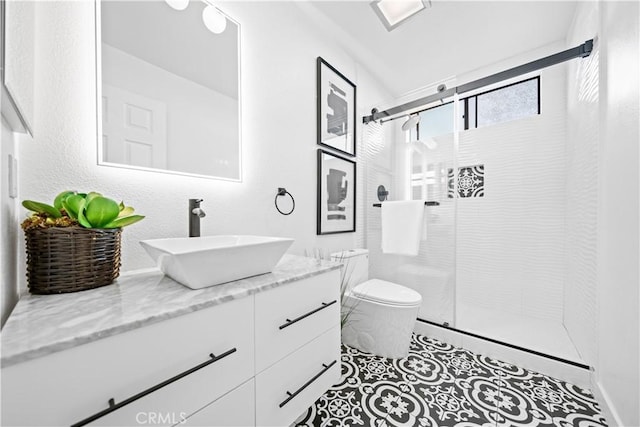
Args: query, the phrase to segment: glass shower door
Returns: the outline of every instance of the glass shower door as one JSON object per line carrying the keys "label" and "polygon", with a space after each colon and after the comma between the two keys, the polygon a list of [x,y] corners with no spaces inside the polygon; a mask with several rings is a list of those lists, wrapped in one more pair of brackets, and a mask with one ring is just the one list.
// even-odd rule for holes
{"label": "glass shower door", "polygon": [[[374,129],[378,127],[384,141],[394,140],[395,144],[386,144],[387,152],[367,153],[367,234],[367,244],[370,254],[370,277],[391,281],[416,290],[423,298],[418,318],[434,323],[450,325],[454,324],[455,278],[455,199],[452,194],[454,184],[452,172],[455,168],[454,119],[454,103],[450,102],[430,108],[419,113],[420,121],[415,127],[406,132],[401,130],[401,123],[386,123],[384,131],[380,124],[368,124],[364,134],[373,141]],[[388,200],[422,200],[427,202],[421,234],[419,253],[414,256],[383,253],[381,249],[381,233],[380,208],[371,207],[376,203],[377,187],[382,184],[389,190]]]}
{"label": "glass shower door", "polygon": [[455,104],[450,102],[430,108],[419,113],[420,119],[416,127],[408,132],[407,141],[402,147],[406,157],[406,169],[400,171],[404,182],[408,184],[404,191],[405,199],[433,202],[425,207],[424,225],[419,255],[413,259],[404,259],[398,269],[398,281],[418,291],[423,299],[418,318],[439,324],[454,325],[455,285],[455,220],[456,200],[452,195],[454,185],[452,173],[455,167]]}

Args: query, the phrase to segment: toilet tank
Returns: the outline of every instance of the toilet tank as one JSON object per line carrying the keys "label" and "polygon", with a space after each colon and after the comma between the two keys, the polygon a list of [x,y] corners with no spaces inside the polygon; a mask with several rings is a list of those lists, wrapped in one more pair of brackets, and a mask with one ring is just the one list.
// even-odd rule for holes
{"label": "toilet tank", "polygon": [[347,285],[347,290],[351,289],[355,286],[368,280],[368,249],[352,249],[330,254],[333,261],[340,261],[344,263],[344,275]]}

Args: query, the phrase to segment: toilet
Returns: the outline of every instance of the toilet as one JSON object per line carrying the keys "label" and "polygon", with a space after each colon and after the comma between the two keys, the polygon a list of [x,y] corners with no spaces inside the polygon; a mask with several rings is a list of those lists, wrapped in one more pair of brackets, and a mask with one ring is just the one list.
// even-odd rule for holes
{"label": "toilet", "polygon": [[344,282],[345,290],[342,307],[342,316],[348,316],[342,328],[342,342],[347,345],[375,355],[390,358],[402,358],[407,357],[412,334],[422,299],[419,293],[402,285],[378,279],[368,279],[368,251],[364,249],[354,249],[331,254],[331,259],[344,262]]}

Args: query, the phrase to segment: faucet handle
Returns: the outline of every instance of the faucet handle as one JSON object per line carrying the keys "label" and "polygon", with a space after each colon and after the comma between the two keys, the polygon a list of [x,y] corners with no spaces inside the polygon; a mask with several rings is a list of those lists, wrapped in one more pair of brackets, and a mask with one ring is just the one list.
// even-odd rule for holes
{"label": "faucet handle", "polygon": [[206,214],[203,209],[202,209],[198,207],[192,210],[192,214],[196,215],[199,218],[203,218],[207,215]]}

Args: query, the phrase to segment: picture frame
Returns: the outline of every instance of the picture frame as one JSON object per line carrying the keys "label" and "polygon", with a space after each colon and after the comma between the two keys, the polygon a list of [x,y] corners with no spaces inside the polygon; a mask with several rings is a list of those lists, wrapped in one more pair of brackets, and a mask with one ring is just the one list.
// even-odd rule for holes
{"label": "picture frame", "polygon": [[317,235],[322,235],[355,232],[356,228],[356,162],[350,159],[339,156],[331,152],[318,148],[317,153]]}
{"label": "picture frame", "polygon": [[322,58],[317,56],[317,144],[329,147],[343,154],[354,157],[356,153],[356,85]]}

